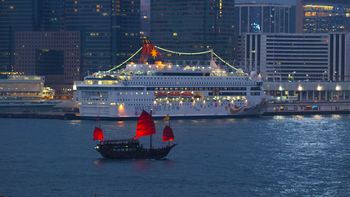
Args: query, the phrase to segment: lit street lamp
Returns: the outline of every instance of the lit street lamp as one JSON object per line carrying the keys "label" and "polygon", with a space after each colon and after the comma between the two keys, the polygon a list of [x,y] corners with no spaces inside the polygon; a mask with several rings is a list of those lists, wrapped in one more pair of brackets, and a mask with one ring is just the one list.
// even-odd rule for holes
{"label": "lit street lamp", "polygon": [[293,71],[293,76],[292,74],[293,80],[294,81],[295,81],[295,77],[296,71]]}
{"label": "lit street lamp", "polygon": [[327,71],[324,71],[323,74],[323,81],[325,81],[325,77],[327,73]]}

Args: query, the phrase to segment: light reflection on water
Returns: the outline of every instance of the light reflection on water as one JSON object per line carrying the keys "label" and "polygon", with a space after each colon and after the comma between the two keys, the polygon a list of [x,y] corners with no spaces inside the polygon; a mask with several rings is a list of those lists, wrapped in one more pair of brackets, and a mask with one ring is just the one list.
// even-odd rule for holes
{"label": "light reflection on water", "polygon": [[[0,159],[0,195],[11,196],[36,196],[37,192],[51,196],[92,196],[96,194],[103,196],[148,196],[209,196],[302,196],[306,195],[317,196],[350,196],[350,117],[346,115],[333,115],[331,116],[279,116],[248,119],[172,120],[177,146],[170,154],[168,160],[150,160],[114,161],[102,159],[93,148],[96,144],[91,141],[91,133],[96,123],[95,121],[28,120],[0,119],[0,130],[4,131],[0,140],[0,148],[2,155]],[[134,134],[136,121],[101,121],[101,125],[109,138],[131,138]],[[162,121],[157,121],[157,134],[154,138],[155,146],[161,146],[161,131],[164,125]],[[143,139],[142,143],[147,144],[149,139]]]}
{"label": "light reflection on water", "polygon": [[[275,136],[280,147],[277,156],[278,160],[286,161],[285,165],[277,166],[276,171],[272,171],[276,175],[281,174],[285,177],[278,181],[280,185],[283,185],[282,194],[286,194],[290,195],[296,192],[304,191],[304,194],[317,194],[334,196],[340,192],[344,188],[337,186],[345,183],[337,179],[346,178],[338,176],[346,171],[342,167],[345,161],[349,161],[349,149],[344,140],[349,141],[349,133],[347,132],[349,127],[347,115],[346,120],[341,121],[344,117],[339,115],[328,117],[316,115],[311,117],[297,116],[292,119],[286,118],[282,125],[278,125],[278,128],[288,130],[288,135],[281,134]],[[347,174],[347,182],[350,177]],[[344,186],[350,186],[348,182]],[[326,185],[332,185],[328,189]],[[336,122],[333,120],[340,120],[340,122]],[[319,193],[320,187],[323,191]],[[344,148],[339,149],[340,146]],[[345,193],[348,194],[349,190]],[[290,186],[286,185],[293,184]]]}

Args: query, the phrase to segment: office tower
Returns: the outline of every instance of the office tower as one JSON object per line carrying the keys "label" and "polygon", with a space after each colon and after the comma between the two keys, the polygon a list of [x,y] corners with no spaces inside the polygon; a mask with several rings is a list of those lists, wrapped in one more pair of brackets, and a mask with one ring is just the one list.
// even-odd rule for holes
{"label": "office tower", "polygon": [[248,3],[240,3],[235,5],[235,29],[237,34],[248,33],[291,33],[295,32],[295,6],[290,5],[274,4]]}
{"label": "office tower", "polygon": [[141,36],[146,37],[148,37],[150,34],[150,22],[151,18],[150,7],[150,0],[141,0],[141,10],[140,8],[141,16]]}
{"label": "office tower", "polygon": [[[303,21],[303,23],[299,25],[298,29],[302,28],[304,32],[309,33],[318,33],[341,32],[350,32],[350,1],[344,0],[298,0],[297,5],[299,4],[298,9],[302,10],[297,13],[301,13],[298,17],[297,21]],[[302,27],[299,26],[302,25]]]}
{"label": "office tower", "polygon": [[8,71],[13,69],[14,59],[14,32],[21,31],[29,31],[33,30],[34,22],[35,24],[34,17],[34,10],[36,9],[32,1],[26,0],[2,0],[0,3],[0,70],[4,71]]}
{"label": "office tower", "polygon": [[83,1],[65,1],[65,29],[71,31],[79,31],[81,34],[81,52],[82,76],[86,75],[89,72],[93,72],[109,68],[111,64],[111,52],[112,48],[111,44],[111,0],[103,0],[99,1],[93,0],[87,0]]}
{"label": "office tower", "polygon": [[16,42],[15,47],[16,52],[14,70],[30,75],[36,75],[45,76],[46,84],[55,89],[59,95],[67,93],[75,80],[79,80],[80,76],[80,32],[70,32],[60,31],[50,32],[30,31],[28,32],[15,32],[15,38]]}
{"label": "office tower", "polygon": [[98,1],[94,0],[87,0],[83,1],[66,1],[65,6],[65,29],[71,31],[81,31],[82,67],[82,77],[89,73],[108,69],[112,66],[121,62],[140,47],[140,0],[102,0]]}
{"label": "office tower", "polygon": [[140,0],[112,0],[112,28],[111,32],[112,38],[112,65],[117,65],[121,63],[131,56],[135,52],[142,46],[140,37],[141,25],[140,16],[141,18],[140,5]]}
{"label": "office tower", "polygon": [[65,1],[63,0],[36,0],[32,2],[35,3],[35,7],[37,7],[37,11],[35,13],[37,24],[35,24],[37,30],[48,31],[56,31],[63,30],[64,28],[65,11],[64,9]]}
{"label": "office tower", "polygon": [[[156,45],[173,50],[178,51],[191,52],[204,51],[212,49],[220,56],[229,62],[233,62],[234,48],[234,0],[229,1],[217,0],[180,0],[176,1],[172,0],[151,0],[150,8],[151,12],[151,31],[150,38]],[[192,60],[202,58],[202,60],[208,59],[208,57],[198,56],[199,57],[189,56],[181,56],[164,53],[162,55],[165,60],[172,60],[176,59],[181,60]]]}
{"label": "office tower", "polygon": [[340,81],[350,81],[350,59],[349,55],[350,49],[350,34],[342,33],[336,33],[284,34],[257,34],[249,33],[242,35],[239,44],[239,49],[238,64],[248,72],[253,71],[260,73],[265,80],[273,81],[288,80],[302,80],[319,81],[323,80]]}

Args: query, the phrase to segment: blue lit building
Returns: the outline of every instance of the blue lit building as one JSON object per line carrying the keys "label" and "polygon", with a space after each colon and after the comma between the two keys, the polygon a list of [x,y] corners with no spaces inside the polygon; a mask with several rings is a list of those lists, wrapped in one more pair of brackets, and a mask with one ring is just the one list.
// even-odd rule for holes
{"label": "blue lit building", "polygon": [[290,5],[274,4],[245,3],[240,3],[235,5],[235,25],[237,34],[248,33],[291,33],[295,32],[295,6]]}

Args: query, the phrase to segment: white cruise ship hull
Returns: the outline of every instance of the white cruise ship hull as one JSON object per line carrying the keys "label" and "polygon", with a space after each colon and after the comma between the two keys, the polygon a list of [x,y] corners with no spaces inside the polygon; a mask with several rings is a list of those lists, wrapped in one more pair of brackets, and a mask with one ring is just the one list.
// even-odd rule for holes
{"label": "white cruise ship hull", "polygon": [[199,67],[181,70],[182,69],[160,69],[155,65],[128,65],[126,69],[115,73],[97,73],[91,76],[87,76],[84,81],[75,83],[75,98],[79,108],[81,118],[113,118],[117,119],[134,118],[139,116],[143,110],[151,112],[154,117],[163,117],[167,115],[174,117],[225,117],[256,116],[262,114],[262,108],[265,102],[265,97],[261,81],[253,79],[246,75],[237,75],[220,70],[206,70],[196,71]]}
{"label": "white cruise ship hull", "polygon": [[[152,96],[148,96],[146,92],[144,95],[130,95],[130,92],[128,96],[110,98],[110,100],[106,102],[84,103],[79,103],[79,110],[81,118],[90,118],[92,119],[101,118],[124,119],[140,117],[139,116],[143,110],[145,110],[152,113],[153,117],[163,117],[167,115],[174,117],[234,117],[257,116],[262,114],[265,103],[265,99],[261,97],[250,98],[248,97],[242,104],[242,100],[236,102],[222,101],[210,101],[202,100],[190,102],[155,102],[156,98]],[[109,92],[108,95],[118,95],[120,92]],[[154,95],[153,92],[148,95]]]}

